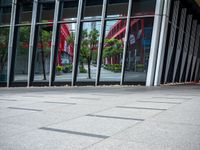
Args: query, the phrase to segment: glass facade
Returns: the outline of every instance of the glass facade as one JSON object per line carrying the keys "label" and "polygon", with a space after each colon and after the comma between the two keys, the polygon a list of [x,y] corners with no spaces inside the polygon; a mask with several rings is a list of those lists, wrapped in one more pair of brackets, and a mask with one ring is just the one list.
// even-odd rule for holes
{"label": "glass facade", "polygon": [[[127,83],[136,84],[140,83],[145,84],[148,64],[155,11],[156,0],[138,0],[134,1],[126,0],[122,1],[118,0],[84,0],[81,2],[77,0],[42,0],[32,1],[26,0],[22,1],[16,0],[16,9],[14,6],[15,4],[10,1],[1,1],[0,12],[0,45],[1,53],[0,84],[7,81],[7,68],[10,68],[9,86],[19,83],[26,85],[35,85],[35,83],[54,85],[66,83],[70,85],[83,84],[114,84]],[[10,58],[10,67],[7,67],[8,57],[8,51],[9,31],[11,25],[14,34],[10,38],[14,44],[10,50],[12,54]],[[15,11],[15,16],[12,24],[10,23],[12,7]],[[125,31],[129,28],[129,32]]]}
{"label": "glass facade", "polygon": [[145,82],[146,80],[147,71],[148,67],[148,62],[150,53],[151,41],[152,33],[153,19],[151,18],[141,18],[137,19],[131,19],[131,23],[129,33],[128,49],[127,49],[125,65],[125,79],[124,77],[125,82]]}
{"label": "glass facade", "polygon": [[5,85],[7,81],[7,76],[8,58],[8,51],[9,33],[10,26],[11,10],[12,6],[11,5],[12,1],[11,0],[5,1],[7,0],[1,0],[0,3],[0,86],[1,84]]}

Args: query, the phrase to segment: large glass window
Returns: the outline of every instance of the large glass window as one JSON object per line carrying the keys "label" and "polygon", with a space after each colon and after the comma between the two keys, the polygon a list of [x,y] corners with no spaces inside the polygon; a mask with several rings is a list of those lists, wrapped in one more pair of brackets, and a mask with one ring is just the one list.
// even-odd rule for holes
{"label": "large glass window", "polygon": [[20,9],[19,23],[31,23],[32,15],[33,3],[24,3],[19,5]]}
{"label": "large glass window", "polygon": [[55,81],[64,81],[71,82],[72,78],[72,68],[74,53],[74,45],[75,27],[76,23],[61,23],[63,24],[59,24],[59,31],[58,37],[59,39],[57,45],[57,58],[55,62],[54,62],[56,67],[55,72]]}
{"label": "large glass window", "polygon": [[107,13],[107,17],[118,17],[127,16],[127,13],[129,0],[122,0],[124,1],[120,0],[108,0]]}
{"label": "large glass window", "polygon": [[35,73],[34,77],[34,81],[39,81],[43,80],[44,81],[48,81],[49,77],[50,63],[50,55],[51,47],[52,29],[52,25],[39,25],[38,28],[37,42],[37,46],[35,56],[35,67],[34,69]]}
{"label": "large glass window", "polygon": [[9,6],[1,7],[0,5],[0,25],[6,25],[10,24],[11,10],[11,5],[7,5]]}
{"label": "large glass window", "polygon": [[124,81],[127,82],[145,82],[146,80],[146,76],[148,67],[148,63],[150,50],[152,33],[153,22],[153,18],[142,18],[140,19],[133,19],[131,20],[129,36],[127,54],[126,52],[125,71],[125,76]]}
{"label": "large glass window", "polygon": [[61,14],[60,21],[67,21],[65,20],[71,21],[75,20],[77,18],[78,4],[78,0],[76,1],[61,1],[61,11],[62,9]]}
{"label": "large glass window", "polygon": [[132,5],[132,11],[131,15],[134,16],[138,16],[149,15],[153,15],[155,14],[155,10],[156,0],[133,0]]}
{"label": "large glass window", "polygon": [[126,29],[126,20],[113,20],[111,21],[107,21],[106,23],[106,27],[103,51],[102,63],[101,70],[100,81],[113,82],[119,82],[121,77],[122,60],[123,54],[123,50],[124,40]]}
{"label": "large glass window", "polygon": [[17,44],[15,56],[15,62],[14,75],[15,73],[14,80],[17,81],[27,81],[28,62],[29,46],[30,30],[30,26],[21,26],[19,27],[18,28],[18,35],[16,40],[17,42]]}
{"label": "large glass window", "polygon": [[52,1],[47,3],[41,2],[39,2],[40,17],[39,22],[43,22],[41,23],[48,22],[53,22],[54,14],[55,4],[56,3]]}
{"label": "large glass window", "polygon": [[102,12],[102,8],[103,0],[95,0],[97,1],[91,0],[86,0],[84,9],[83,13],[84,19],[100,19],[101,17]]}
{"label": "large glass window", "polygon": [[8,52],[8,48],[9,32],[9,28],[7,27],[1,27],[0,30],[0,82],[6,82],[7,78],[7,62]]}
{"label": "large glass window", "polygon": [[99,34],[101,23],[100,21],[96,22],[84,22],[83,24],[83,28],[81,33],[81,37],[79,55],[79,59],[78,63],[79,67],[78,68],[78,72],[77,81],[90,81],[94,82],[96,78],[97,62],[98,44],[99,38]]}

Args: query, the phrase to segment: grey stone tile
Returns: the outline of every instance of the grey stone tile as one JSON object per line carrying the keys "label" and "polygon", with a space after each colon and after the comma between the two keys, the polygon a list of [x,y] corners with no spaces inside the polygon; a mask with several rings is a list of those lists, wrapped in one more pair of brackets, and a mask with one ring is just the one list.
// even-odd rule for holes
{"label": "grey stone tile", "polygon": [[104,115],[108,116],[121,117],[127,117],[131,118],[146,119],[152,117],[157,114],[163,111],[158,110],[154,110],[140,109],[131,109],[117,108],[113,108],[108,110],[107,110],[92,114],[95,115]]}
{"label": "grey stone tile", "polygon": [[77,115],[75,114],[66,114],[49,112],[43,111],[45,112],[40,112],[30,113],[22,115],[20,115],[13,117],[5,118],[0,120],[0,122],[9,124],[25,126],[30,127],[39,127],[60,122],[77,117]]}
{"label": "grey stone tile", "polygon": [[63,107],[59,104],[45,103],[41,102],[37,102],[37,103],[22,105],[20,106],[19,104],[18,107],[23,107],[31,109],[37,109],[46,110],[58,107]]}
{"label": "grey stone tile", "polygon": [[32,130],[33,129],[22,125],[10,124],[8,124],[0,122],[0,139],[5,139],[11,136],[17,135],[24,132]]}
{"label": "grey stone tile", "polygon": [[4,109],[0,109],[0,119],[5,119],[5,118],[17,116],[30,113],[35,113],[33,112],[32,112],[24,110],[11,109],[3,108]]}
{"label": "grey stone tile", "polygon": [[199,126],[194,126],[179,124],[174,124],[155,122],[145,121],[140,124],[128,129],[123,132],[116,135],[112,138],[119,139],[129,141],[145,143],[153,146],[157,146],[168,147],[169,149],[188,150],[195,150],[200,149],[200,130]]}
{"label": "grey stone tile", "polygon": [[179,105],[174,109],[164,112],[153,118],[153,120],[157,120],[166,122],[179,123],[187,124],[200,125],[200,111],[199,107],[200,105],[200,101],[189,101],[189,102]]}
{"label": "grey stone tile", "polygon": [[47,127],[53,128],[72,131],[88,133],[95,134],[110,136],[133,125],[137,123],[137,121],[131,120],[122,120],[110,118],[103,118],[95,117],[86,116],[79,118],[68,121],[63,122],[55,125],[49,126]]}
{"label": "grey stone tile", "polygon": [[152,145],[144,143],[135,142],[122,140],[121,139],[119,140],[111,138],[104,140],[85,149],[83,150],[172,150],[168,147],[167,147],[159,145]]}
{"label": "grey stone tile", "polygon": [[35,130],[33,131],[17,135],[9,138],[3,139],[0,140],[0,146],[1,150],[80,150],[84,148],[101,140],[103,140],[102,139],[91,137],[81,136],[63,133],[60,133],[42,130]]}
{"label": "grey stone tile", "polygon": [[122,106],[131,107],[140,107],[149,108],[162,109],[166,109],[171,108],[177,104],[171,104],[159,103],[147,102],[149,103],[145,102],[146,103],[142,102],[134,102],[136,103],[126,104],[128,105],[124,105]]}

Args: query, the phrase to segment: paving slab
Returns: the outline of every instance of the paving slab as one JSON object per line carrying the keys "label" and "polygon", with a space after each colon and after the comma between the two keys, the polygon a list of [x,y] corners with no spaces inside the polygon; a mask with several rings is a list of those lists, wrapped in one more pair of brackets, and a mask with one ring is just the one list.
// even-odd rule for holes
{"label": "paving slab", "polygon": [[136,149],[147,150],[200,150],[200,85],[183,85],[181,86],[140,87],[128,86],[107,86],[94,87],[90,86],[82,87],[41,87],[19,88],[0,88],[0,149],[3,150],[91,150],[132,150]]}
{"label": "paving slab", "polygon": [[166,147],[170,149],[187,150],[195,150],[200,149],[200,130],[199,126],[186,125],[180,124],[171,124],[167,123],[155,122],[146,121],[133,127],[126,130],[112,137],[119,140],[121,139],[127,141],[137,142],[144,143],[154,146],[161,146]]}
{"label": "paving slab", "polygon": [[170,148],[166,146],[167,147],[160,145],[152,145],[144,143],[135,142],[123,140],[119,139],[121,140],[110,138],[99,142],[99,143],[92,145],[84,149],[85,150],[171,150]]}
{"label": "paving slab", "polygon": [[136,118],[141,119],[146,119],[150,117],[152,117],[162,112],[161,110],[154,110],[142,109],[122,108],[117,108],[117,107],[107,110],[92,114],[95,115],[102,115],[107,116],[122,117]]}
{"label": "paving slab", "polygon": [[0,140],[0,146],[1,150],[80,150],[88,146],[98,142],[103,139],[98,138],[82,136],[75,135],[63,133],[54,132],[50,131],[42,130],[34,130],[30,132],[28,132],[4,139]]}
{"label": "paving slab", "polygon": [[66,130],[93,134],[110,136],[133,125],[139,122],[134,120],[129,120],[110,118],[102,118],[89,116],[85,116],[83,117],[82,117],[68,121],[57,124],[56,125],[48,126],[49,128]]}

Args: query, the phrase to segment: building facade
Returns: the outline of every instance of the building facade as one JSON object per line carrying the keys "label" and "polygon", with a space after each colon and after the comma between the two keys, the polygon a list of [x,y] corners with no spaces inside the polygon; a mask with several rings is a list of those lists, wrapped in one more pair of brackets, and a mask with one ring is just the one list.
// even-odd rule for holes
{"label": "building facade", "polygon": [[106,84],[133,85],[138,85],[155,86],[168,83],[187,82],[199,81],[200,77],[200,9],[195,1],[191,0],[177,0],[175,1],[167,0],[76,0],[0,0],[0,86],[40,86],[68,85],[72,86],[77,85],[102,85]]}

